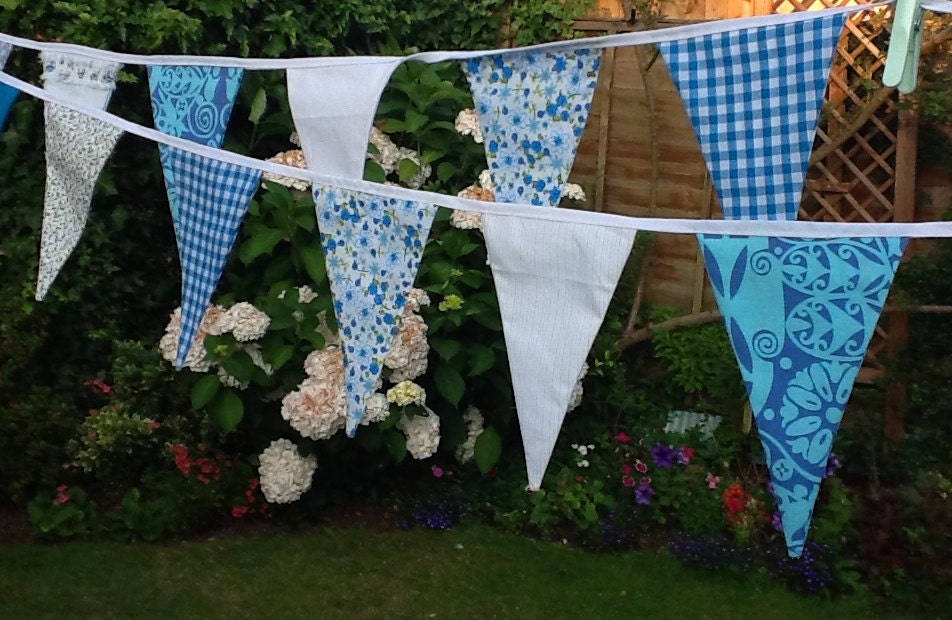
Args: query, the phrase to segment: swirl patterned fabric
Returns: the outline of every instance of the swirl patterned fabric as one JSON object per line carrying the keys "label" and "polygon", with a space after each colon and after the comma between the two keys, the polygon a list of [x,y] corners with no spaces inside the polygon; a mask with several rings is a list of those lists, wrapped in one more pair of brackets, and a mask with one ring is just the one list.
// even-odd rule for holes
{"label": "swirl patterned fabric", "polygon": [[[165,66],[155,65],[148,67],[148,71],[154,118],[156,129],[164,133],[216,148],[221,147],[244,71],[238,68],[186,66]],[[178,221],[178,201],[175,179],[169,164],[170,147],[160,144],[160,152],[173,220]]]}
{"label": "swirl patterned fabric", "polygon": [[727,327],[747,389],[770,471],[774,493],[780,508],[789,555],[796,558],[802,553],[812,513],[836,432],[907,242],[900,238],[847,238],[820,240],[700,235],[699,240],[716,297]]}
{"label": "swirl patterned fabric", "polygon": [[373,392],[396,333],[407,295],[414,282],[436,210],[432,205],[413,202],[320,185],[314,192],[317,215],[343,351],[348,409],[347,434],[353,436],[366,408],[366,400]]}
{"label": "swirl patterned fabric", "polygon": [[[5,84],[0,84],[0,131],[4,127],[10,111],[18,96],[19,90]],[[12,49],[12,45],[4,42],[0,42],[0,71],[4,68]]]}
{"label": "swirl patterned fabric", "polygon": [[601,57],[600,50],[576,49],[565,52],[515,52],[477,58],[463,63],[475,103],[485,141],[486,154],[497,201],[550,206],[558,204],[573,164],[578,146],[587,121],[597,81]]}

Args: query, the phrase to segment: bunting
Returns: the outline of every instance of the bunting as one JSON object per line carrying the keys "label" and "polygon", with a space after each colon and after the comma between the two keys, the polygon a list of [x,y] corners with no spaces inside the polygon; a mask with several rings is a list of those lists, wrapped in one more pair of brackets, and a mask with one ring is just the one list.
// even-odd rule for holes
{"label": "bunting", "polygon": [[700,235],[699,239],[716,298],[735,350],[765,452],[775,495],[780,509],[789,555],[797,558],[802,552],[812,513],[836,432],[906,245],[904,238],[849,238],[818,240]]}
{"label": "bunting", "polygon": [[260,182],[261,171],[207,158],[169,146],[167,162],[176,184],[176,194],[180,209],[177,230],[182,276],[182,326],[177,348],[177,368],[181,369],[219,280],[243,218]]}
{"label": "bunting", "polygon": [[841,12],[820,14],[817,19],[712,34],[658,44],[691,118],[726,218],[795,220],[798,209],[833,55],[847,15]]}
{"label": "bunting", "polygon": [[399,58],[353,58],[349,62],[309,68],[292,68],[287,70],[288,95],[294,122],[309,169],[331,176],[354,179],[363,178],[370,132],[380,97],[394,70],[403,60]]}
{"label": "bunting", "polygon": [[[243,75],[243,69],[216,67],[150,65],[148,69],[149,82],[155,127],[163,133],[219,149],[222,144]],[[177,223],[179,218],[179,200],[177,196],[176,183],[169,160],[171,147],[160,143],[160,153],[173,222]]]}
{"label": "bunting", "polygon": [[366,408],[366,400],[373,392],[398,328],[397,324],[416,276],[436,209],[431,205],[319,185],[314,192],[317,215],[342,346],[348,404],[347,434],[353,436]]}
{"label": "bunting", "polygon": [[520,51],[475,58],[462,64],[471,88],[484,138],[487,160],[496,198],[501,202],[514,202],[538,205],[557,205],[571,169],[588,117],[596,85],[601,56],[600,50],[574,49],[566,51]]}
{"label": "bunting", "polygon": [[[37,301],[44,299],[60,270],[75,248],[85,228],[96,183],[103,167],[122,133],[118,128],[60,105],[45,103],[47,175],[36,296]],[[47,91],[96,109],[106,109],[115,87],[115,78],[119,64],[61,54],[44,53],[42,57],[44,86]]]}
{"label": "bunting", "polygon": [[[19,94],[18,90],[5,84],[0,84],[0,131],[5,125],[11,109]],[[8,43],[4,42],[0,42],[0,71],[4,68],[12,50],[12,46]]]}
{"label": "bunting", "polygon": [[97,180],[106,162],[123,132],[118,128],[63,106],[48,103],[45,107],[47,176],[42,227],[36,300],[44,299],[60,270],[77,245],[85,228]]}
{"label": "bunting", "polygon": [[523,441],[530,489],[539,489],[574,389],[631,250],[636,232],[632,230],[505,216],[493,216],[484,220],[484,232],[501,314],[517,409]]}

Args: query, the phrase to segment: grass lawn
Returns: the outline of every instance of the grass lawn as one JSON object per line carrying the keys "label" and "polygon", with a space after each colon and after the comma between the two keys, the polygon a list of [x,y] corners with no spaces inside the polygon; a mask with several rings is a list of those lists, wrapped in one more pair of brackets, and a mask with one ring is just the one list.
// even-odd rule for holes
{"label": "grass lawn", "polygon": [[799,597],[759,575],[742,576],[688,571],[671,558],[646,554],[597,554],[504,534],[484,527],[468,527],[446,532],[416,531],[321,530],[305,534],[178,543],[164,545],[87,543],[0,546],[0,618],[408,618],[592,618],[638,618],[691,620],[746,617],[758,620],[900,618],[877,611],[867,599],[830,600]]}

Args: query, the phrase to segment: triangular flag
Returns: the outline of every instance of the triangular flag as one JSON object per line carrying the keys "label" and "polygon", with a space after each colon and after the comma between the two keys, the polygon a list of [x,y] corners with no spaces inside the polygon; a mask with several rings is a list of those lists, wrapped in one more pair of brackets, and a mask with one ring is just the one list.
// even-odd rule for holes
{"label": "triangular flag", "polygon": [[555,444],[576,383],[630,253],[636,232],[630,229],[612,228],[593,225],[504,216],[485,218],[483,229],[500,308],[527,467],[529,487],[539,489]]}
{"label": "triangular flag", "polygon": [[657,44],[677,85],[695,129],[725,216],[729,219],[796,219],[811,151],[834,52],[847,16],[841,13],[798,22],[757,27],[665,42]]}
{"label": "triangular flag", "polygon": [[487,159],[496,199],[501,202],[512,202],[539,205],[557,205],[571,169],[588,117],[597,81],[601,55],[599,50],[573,49],[564,51],[519,51],[475,58],[462,63],[470,85],[484,137]]}
{"label": "triangular flag", "polygon": [[355,179],[363,179],[370,131],[381,94],[396,67],[403,61],[399,58],[367,58],[348,58],[346,63],[338,61],[329,65],[304,68],[291,68],[287,70],[288,95],[294,122],[309,169],[330,176]]}
{"label": "triangular flag", "polygon": [[182,326],[177,349],[177,369],[182,367],[221,275],[237,234],[239,226],[260,183],[261,171],[208,158],[169,146],[167,163],[173,176],[180,209],[177,230],[182,276]]}
{"label": "triangular flag", "polygon": [[118,128],[66,107],[48,102],[45,106],[47,174],[36,299],[42,301],[62,267],[75,248],[85,228],[96,183],[102,169],[123,132]]}
{"label": "triangular flag", "polygon": [[[155,127],[163,133],[215,148],[221,147],[243,75],[243,70],[239,68],[192,66],[173,66],[153,65],[148,67],[148,72]],[[179,217],[179,200],[175,192],[176,183],[169,163],[170,147],[160,143],[160,153],[173,220],[177,224]]]}
{"label": "triangular flag", "polygon": [[[15,88],[5,84],[0,84],[0,131],[5,126],[9,113],[20,92]],[[4,68],[12,50],[12,44],[5,42],[0,42],[0,71]]]}
{"label": "triangular flag", "polygon": [[837,429],[907,242],[902,238],[847,238],[820,240],[700,235],[699,239],[717,301],[725,321],[747,388],[781,514],[789,555],[797,558],[802,552],[816,499]]}
{"label": "triangular flag", "polygon": [[397,331],[397,324],[416,276],[436,209],[431,205],[320,185],[314,192],[317,215],[343,351],[348,408],[347,433],[352,437],[365,412],[367,398],[372,394]]}
{"label": "triangular flag", "polygon": [[88,57],[48,51],[42,51],[41,58],[43,73],[44,89],[52,94],[80,106],[105,110],[116,86],[116,75],[122,65],[118,63],[110,62]]}

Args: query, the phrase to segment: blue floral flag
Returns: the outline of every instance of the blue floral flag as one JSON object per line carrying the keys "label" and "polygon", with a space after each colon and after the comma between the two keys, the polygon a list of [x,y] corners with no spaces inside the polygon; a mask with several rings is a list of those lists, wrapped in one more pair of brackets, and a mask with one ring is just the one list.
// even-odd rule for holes
{"label": "blue floral flag", "polygon": [[[239,68],[152,65],[148,67],[148,72],[154,119],[156,129],[164,133],[216,148],[221,147],[244,71]],[[175,191],[176,184],[169,161],[171,147],[159,144],[160,153],[173,220],[176,224],[179,219],[179,200]]]}
{"label": "blue floral flag", "polygon": [[789,554],[796,558],[802,553],[814,506],[836,432],[907,242],[904,238],[846,238],[819,240],[699,235],[700,241],[711,282],[739,363],[766,456],[775,495],[780,510]]}
{"label": "blue floral flag", "polygon": [[587,121],[597,81],[601,57],[600,50],[574,49],[565,51],[520,51],[476,58],[462,63],[470,85],[485,142],[485,149],[497,201],[550,206],[557,205],[572,167],[581,137]]}
{"label": "blue floral flag", "polygon": [[658,44],[691,118],[726,218],[788,220],[796,219],[833,55],[847,16],[841,13],[803,21],[724,32]]}
{"label": "blue floral flag", "polygon": [[[9,113],[20,92],[15,88],[5,84],[0,84],[0,131],[5,126]],[[12,49],[12,45],[5,42],[0,42],[0,70],[4,68]]]}
{"label": "blue floral flag", "polygon": [[218,283],[237,234],[239,226],[260,183],[261,171],[211,159],[169,146],[167,162],[176,184],[175,188],[180,210],[177,234],[182,272],[182,326],[177,348],[177,368],[181,369]]}
{"label": "blue floral flag", "polygon": [[314,192],[316,209],[342,347],[348,407],[347,434],[353,436],[366,408],[366,400],[373,392],[398,328],[397,324],[416,276],[436,209],[431,205],[320,185]]}

